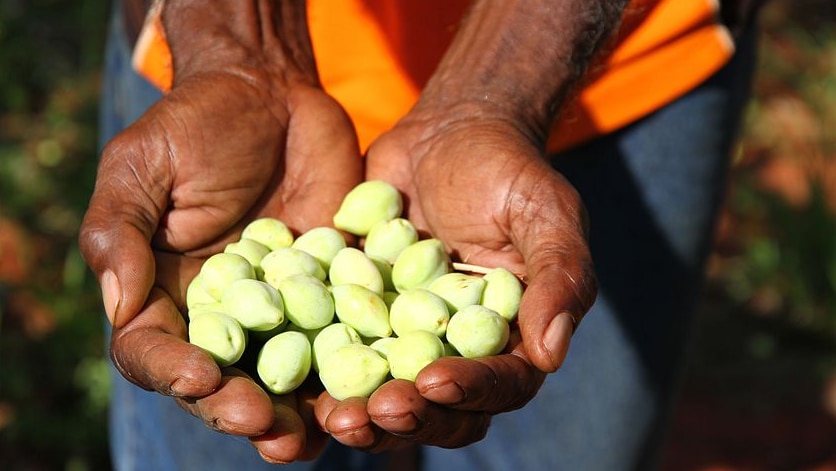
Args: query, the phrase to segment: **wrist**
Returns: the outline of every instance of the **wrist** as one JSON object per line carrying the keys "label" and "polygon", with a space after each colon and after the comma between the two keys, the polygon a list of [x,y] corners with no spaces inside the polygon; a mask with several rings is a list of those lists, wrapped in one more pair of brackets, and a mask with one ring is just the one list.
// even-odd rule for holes
{"label": "wrist", "polygon": [[209,73],[222,73],[237,74],[255,82],[267,77],[289,83],[297,81],[313,84],[318,82],[312,47],[308,33],[305,4],[304,0],[279,1],[273,0],[178,0],[163,2],[162,19],[168,44],[171,49],[174,85],[193,76]]}
{"label": "wrist", "polygon": [[569,0],[563,1],[541,0],[511,0],[499,3],[483,0],[476,1],[463,22],[457,35],[422,94],[417,107],[448,110],[448,119],[454,120],[484,117],[513,125],[539,145],[544,145],[553,122],[564,102],[585,73],[588,65],[620,20],[625,0]]}

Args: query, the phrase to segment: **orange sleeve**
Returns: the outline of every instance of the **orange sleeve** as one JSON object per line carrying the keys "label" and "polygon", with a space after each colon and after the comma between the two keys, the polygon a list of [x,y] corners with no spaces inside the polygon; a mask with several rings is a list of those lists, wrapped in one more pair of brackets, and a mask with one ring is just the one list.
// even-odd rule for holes
{"label": "orange sleeve", "polygon": [[[323,87],[342,104],[353,120],[363,149],[407,112],[417,99],[423,86],[455,33],[456,24],[467,6],[468,0],[397,2],[383,0],[308,0],[310,32]],[[549,151],[557,151],[620,128],[672,101],[705,80],[727,62],[733,52],[731,37],[719,21],[717,0],[633,0],[627,10],[622,27],[610,51],[591,71],[588,78],[555,124],[548,143]],[[139,73],[163,90],[171,88],[171,58],[158,15],[150,15],[134,53],[134,65]]]}

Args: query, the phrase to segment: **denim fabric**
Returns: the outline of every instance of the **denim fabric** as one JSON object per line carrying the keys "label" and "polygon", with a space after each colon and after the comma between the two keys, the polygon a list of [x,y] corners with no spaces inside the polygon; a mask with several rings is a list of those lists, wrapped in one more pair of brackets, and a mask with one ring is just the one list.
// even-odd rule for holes
{"label": "denim fabric", "polygon": [[[588,206],[591,222],[591,245],[600,281],[599,300],[580,325],[563,368],[547,380],[537,397],[523,409],[496,417],[485,440],[460,450],[424,448],[422,469],[539,471],[543,470],[608,471],[652,469],[663,436],[699,292],[717,209],[721,202],[730,150],[747,92],[752,62],[752,44],[744,44],[736,60],[701,87],[674,103],[627,128],[553,158],[554,166],[576,186]],[[262,461],[247,440],[214,432],[176,406],[173,400],[132,386],[114,371],[110,429],[114,466],[117,471],[264,470],[277,468]],[[158,91],[132,72],[119,14],[115,13],[108,43],[101,118],[102,144],[140,116],[160,96]],[[369,455],[332,443],[316,462],[283,466],[288,470],[379,470],[385,455]]]}

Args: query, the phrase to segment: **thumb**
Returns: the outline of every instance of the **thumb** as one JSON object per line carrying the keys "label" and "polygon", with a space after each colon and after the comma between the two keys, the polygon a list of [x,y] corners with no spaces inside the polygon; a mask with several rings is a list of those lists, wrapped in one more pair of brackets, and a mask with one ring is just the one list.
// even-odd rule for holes
{"label": "thumb", "polygon": [[136,164],[144,160],[133,158],[139,154],[131,151],[137,147],[126,145],[126,139],[117,138],[104,149],[100,163],[96,184],[80,229],[79,244],[82,255],[97,277],[101,286],[105,311],[111,324],[117,328],[123,326],[143,308],[155,278],[155,261],[150,241],[160,219],[162,210],[167,207],[167,192],[162,190],[165,179],[150,169],[160,166]]}

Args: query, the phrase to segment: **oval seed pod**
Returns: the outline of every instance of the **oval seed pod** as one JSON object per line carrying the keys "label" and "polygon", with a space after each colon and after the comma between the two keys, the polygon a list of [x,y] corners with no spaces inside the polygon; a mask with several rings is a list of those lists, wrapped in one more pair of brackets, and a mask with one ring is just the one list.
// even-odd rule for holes
{"label": "oval seed pod", "polygon": [[252,239],[241,239],[241,240],[227,244],[223,251],[226,253],[233,253],[243,256],[253,267],[255,271],[257,279],[263,280],[263,270],[261,266],[261,260],[271,251],[268,247]]}
{"label": "oval seed pod", "polygon": [[445,355],[444,343],[435,334],[425,331],[415,330],[398,337],[388,346],[387,357],[391,374],[394,378],[414,381],[420,371],[426,366],[435,360]]}
{"label": "oval seed pod", "polygon": [[508,321],[512,321],[517,317],[524,289],[522,284],[518,277],[508,270],[500,267],[490,270],[483,278],[486,283],[480,304],[497,312]]}
{"label": "oval seed pod", "polygon": [[219,253],[209,257],[203,264],[199,273],[200,284],[202,289],[210,296],[219,301],[226,287],[234,281],[240,279],[255,279],[256,275],[253,267],[245,258],[237,254],[225,253]]}
{"label": "oval seed pod", "polygon": [[433,280],[450,271],[451,267],[451,261],[449,256],[446,252],[443,243],[437,239],[425,239],[417,242],[404,249],[395,262],[392,271],[392,280],[396,290],[401,293],[414,288],[427,288]]}
{"label": "oval seed pod", "polygon": [[382,294],[384,290],[384,285],[383,276],[375,263],[365,253],[358,249],[351,247],[347,247],[340,250],[333,259],[328,273],[330,282],[334,286],[346,284],[353,284],[362,286],[378,294]]}
{"label": "oval seed pod", "polygon": [[279,248],[290,247],[294,240],[294,236],[288,227],[281,221],[275,218],[265,217],[250,222],[244,229],[241,235],[241,239],[249,239],[254,240],[266,246],[271,250],[275,250]]}
{"label": "oval seed pod", "polygon": [[321,328],[329,324],[333,321],[335,310],[333,297],[324,283],[315,277],[307,274],[298,274],[283,278],[280,282],[278,287],[285,309],[285,314],[289,321],[300,328],[311,330]]}
{"label": "oval seed pod", "polygon": [[403,209],[403,201],[400,192],[393,186],[387,182],[379,180],[370,180],[361,183],[347,193],[333,219],[334,227],[359,236],[365,236],[374,225],[379,222],[393,219],[399,216]]}
{"label": "oval seed pod", "polygon": [[291,247],[305,252],[311,255],[318,261],[326,274],[330,268],[331,261],[340,250],[346,247],[346,242],[342,234],[334,228],[322,226],[310,229],[296,238]]}
{"label": "oval seed pod", "polygon": [[273,250],[262,259],[261,264],[264,271],[264,281],[275,287],[278,287],[282,279],[286,277],[298,274],[305,274],[310,275],[320,280],[325,280],[326,275],[320,263],[311,255],[303,251],[290,247]]}
{"label": "oval seed pod", "polygon": [[362,344],[351,344],[340,347],[330,354],[320,366],[319,377],[325,388],[331,396],[338,400],[344,400],[350,397],[369,397],[386,379],[389,373],[389,367],[388,362],[369,346]]}
{"label": "oval seed pod", "polygon": [[210,354],[219,366],[224,367],[236,363],[241,357],[246,347],[247,341],[246,333],[237,321],[222,312],[205,311],[191,319],[188,326],[189,342],[201,348]]}
{"label": "oval seed pod", "polygon": [[442,298],[447,304],[451,316],[460,309],[467,306],[480,303],[486,283],[481,277],[455,272],[451,272],[437,278],[431,283],[427,289]]}
{"label": "oval seed pod", "polygon": [[388,337],[393,332],[389,322],[389,315],[384,300],[376,293],[363,286],[352,284],[333,285],[331,290],[334,300],[336,315],[340,321],[353,327],[363,337]]}
{"label": "oval seed pod", "polygon": [[411,331],[420,330],[428,331],[439,337],[444,337],[450,317],[447,305],[442,298],[428,290],[420,288],[416,288],[402,293],[393,301],[389,311],[389,321],[395,334],[402,336]]}
{"label": "oval seed pod", "polygon": [[232,282],[223,293],[221,302],[225,313],[237,320],[245,329],[257,331],[270,331],[284,322],[284,308],[282,300],[277,290],[270,285],[262,281],[249,279],[243,279]]}
{"label": "oval seed pod", "polygon": [[384,260],[391,264],[393,264],[402,251],[419,240],[419,236],[417,231],[413,224],[408,220],[404,218],[396,218],[389,220],[379,222],[373,226],[371,228],[365,239],[363,249],[365,253],[371,257],[376,257]]}
{"label": "oval seed pod", "polygon": [[446,336],[447,340],[464,358],[476,358],[494,355],[502,351],[507,343],[510,336],[510,327],[507,321],[497,313],[480,305],[471,305],[460,310],[452,316],[448,324]]}
{"label": "oval seed pod", "polygon": [[267,389],[271,392],[279,395],[291,392],[300,386],[309,374],[311,366],[311,346],[306,336],[299,332],[287,331],[277,335],[266,342],[259,352],[257,360],[257,373]]}
{"label": "oval seed pod", "polygon": [[315,337],[313,343],[313,347],[312,366],[315,371],[319,372],[319,364],[323,361],[338,348],[344,345],[353,344],[359,344],[363,341],[357,331],[347,324],[339,322],[328,325],[323,328]]}

